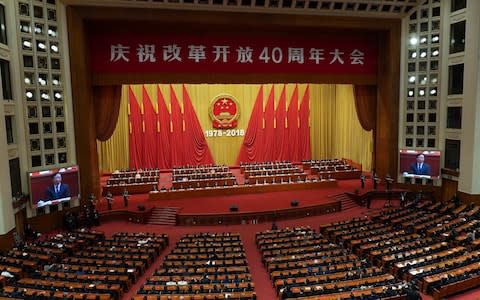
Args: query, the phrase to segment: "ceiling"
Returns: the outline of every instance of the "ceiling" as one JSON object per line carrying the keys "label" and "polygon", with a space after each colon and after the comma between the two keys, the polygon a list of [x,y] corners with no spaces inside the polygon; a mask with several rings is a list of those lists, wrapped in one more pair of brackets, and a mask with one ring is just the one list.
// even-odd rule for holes
{"label": "ceiling", "polygon": [[358,0],[354,1],[348,0],[104,0],[100,1],[96,0],[60,0],[67,5],[98,6],[125,7],[150,8],[190,10],[242,12],[297,14],[304,15],[351,16],[357,17],[390,18],[402,18],[419,5],[426,0]]}

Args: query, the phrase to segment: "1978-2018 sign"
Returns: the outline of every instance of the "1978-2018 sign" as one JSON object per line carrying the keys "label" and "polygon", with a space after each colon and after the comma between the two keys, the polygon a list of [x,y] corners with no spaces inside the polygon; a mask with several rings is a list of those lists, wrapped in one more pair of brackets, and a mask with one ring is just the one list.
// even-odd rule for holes
{"label": "1978-2018 sign", "polygon": [[243,129],[228,129],[224,130],[218,129],[214,129],[212,130],[207,130],[203,133],[205,133],[205,137],[231,137],[244,136],[245,134],[245,130]]}

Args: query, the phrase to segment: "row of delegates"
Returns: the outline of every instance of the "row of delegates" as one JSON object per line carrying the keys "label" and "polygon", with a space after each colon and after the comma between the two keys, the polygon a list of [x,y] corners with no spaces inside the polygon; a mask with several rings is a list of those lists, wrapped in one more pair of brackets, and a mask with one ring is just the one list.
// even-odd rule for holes
{"label": "row of delegates", "polygon": [[207,170],[219,168],[221,169],[228,168],[228,166],[224,164],[220,165],[212,164],[208,164],[206,165],[189,165],[175,166],[171,169],[173,169],[173,171],[184,170]]}
{"label": "row of delegates", "polygon": [[241,161],[240,166],[259,165],[265,165],[282,164],[286,164],[291,163],[290,161],[286,160],[277,160],[275,161],[263,161],[259,162],[255,161],[251,162],[242,162]]}
{"label": "row of delegates", "polygon": [[[182,182],[177,182],[169,189],[172,191],[179,190],[183,190],[188,189],[186,190],[205,189],[211,188],[232,187],[237,186],[238,184],[234,178],[231,178],[231,180],[206,180],[202,183],[198,182],[190,182],[186,181]],[[162,188],[162,191],[164,191],[164,188]]]}
{"label": "row of delegates", "polygon": [[[255,184],[256,185],[282,183],[293,183],[298,182],[296,183],[307,182],[318,182],[319,178],[318,180],[316,177],[312,177],[310,180],[306,174],[302,174],[302,176],[294,175],[287,176],[288,180],[285,175],[276,175],[262,176],[258,176],[261,178],[254,178],[257,176],[253,176],[245,180],[245,185]],[[323,177],[319,179],[323,180]],[[272,179],[271,181],[268,179]]]}

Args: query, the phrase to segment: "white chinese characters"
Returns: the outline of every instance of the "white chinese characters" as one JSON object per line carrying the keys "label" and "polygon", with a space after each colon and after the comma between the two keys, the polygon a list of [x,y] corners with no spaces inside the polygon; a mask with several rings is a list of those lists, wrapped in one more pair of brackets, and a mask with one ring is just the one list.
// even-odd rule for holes
{"label": "white chinese characters", "polygon": [[192,45],[184,46],[174,43],[162,45],[158,45],[151,43],[145,43],[133,45],[127,45],[120,43],[110,45],[110,63],[130,63],[135,62],[143,64],[152,63],[192,63],[196,64],[201,62],[227,64],[251,64],[258,63],[276,65],[274,64],[293,65],[350,65],[363,67],[365,64],[365,51],[355,48],[355,50],[329,47],[327,48],[305,47],[263,47],[220,45]]}

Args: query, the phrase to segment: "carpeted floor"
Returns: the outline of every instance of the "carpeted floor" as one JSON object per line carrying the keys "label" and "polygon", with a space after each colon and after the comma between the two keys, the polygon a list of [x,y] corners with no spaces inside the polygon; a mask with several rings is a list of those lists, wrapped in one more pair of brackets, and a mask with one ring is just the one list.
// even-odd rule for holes
{"label": "carpeted floor", "polygon": [[[124,300],[131,299],[149,276],[161,265],[165,256],[175,247],[175,243],[185,234],[199,232],[240,232],[251,274],[256,287],[257,299],[262,300],[271,300],[278,299],[267,272],[262,263],[260,255],[255,243],[255,233],[259,231],[270,229],[271,225],[266,223],[262,224],[235,225],[229,226],[200,226],[196,227],[176,226],[164,226],[137,224],[125,222],[112,222],[104,224],[94,229],[104,231],[108,236],[118,231],[135,232],[150,232],[165,233],[169,235],[170,243],[169,247],[163,251],[161,255],[139,280],[123,298]],[[371,210],[361,207],[356,207],[347,211],[331,214],[293,220],[280,221],[277,223],[280,228],[307,225],[317,230],[321,224],[329,223],[361,216],[374,214],[378,212],[383,208],[385,200],[376,200],[372,202]],[[480,289],[476,289],[448,299],[457,300],[467,300],[480,299]],[[430,297],[422,294],[422,299],[433,299]],[[391,203],[395,206],[399,205],[398,200]]]}
{"label": "carpeted floor", "polygon": [[[180,207],[180,213],[223,213],[228,212],[231,204],[236,204],[241,212],[256,211],[262,211],[289,208],[291,199],[298,199],[300,207],[330,202],[334,200],[334,196],[346,192],[353,192],[361,186],[359,180],[343,180],[338,182],[338,186],[334,188],[326,188],[315,190],[309,190],[263,193],[229,196],[204,197],[158,201],[148,201],[148,195],[130,195],[129,210],[135,210],[138,205],[142,204],[148,209],[152,207]],[[262,300],[271,300],[278,299],[267,272],[261,262],[260,254],[255,243],[255,232],[270,229],[271,224],[255,224],[224,226],[200,226],[196,227],[176,226],[165,226],[138,224],[123,222],[110,222],[102,225],[94,229],[104,231],[108,236],[118,231],[135,232],[150,232],[165,233],[169,235],[170,242],[169,246],[123,298],[130,299],[143,284],[148,277],[160,266],[164,258],[174,247],[176,242],[186,233],[205,232],[240,232],[250,269],[256,287],[257,299]],[[317,230],[320,224],[329,223],[360,216],[374,214],[384,207],[385,200],[374,200],[369,210],[362,207],[357,207],[338,213],[292,220],[280,221],[276,224],[281,228],[308,225]],[[451,298],[455,300],[480,299],[480,288]],[[113,209],[123,209],[123,201],[121,196],[115,196]],[[106,201],[100,201],[98,206],[101,211],[107,209]],[[365,192],[372,189],[371,180],[367,180]],[[398,201],[392,201],[393,206],[399,206]],[[428,296],[422,295],[422,299],[433,299]],[[169,175],[162,174],[166,180]]]}
{"label": "carpeted floor", "polygon": [[[239,207],[239,212],[256,212],[290,208],[290,204],[291,200],[295,199],[299,201],[299,207],[315,205],[326,203],[334,201],[333,196],[346,192],[354,192],[356,188],[360,187],[360,180],[341,180],[336,187],[311,190],[288,191],[250,194],[191,198],[169,200],[149,201],[147,194],[129,195],[129,210],[136,210],[138,205],[143,205],[148,209],[154,206],[159,207],[178,207],[180,213],[222,213],[229,212],[230,205],[235,204]],[[113,210],[124,209],[123,204],[122,196],[114,196]],[[101,211],[107,210],[106,200],[101,198],[97,207]],[[368,180],[365,190],[372,190],[372,185]]]}

